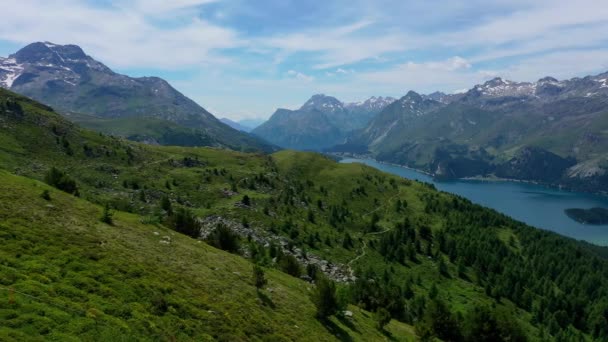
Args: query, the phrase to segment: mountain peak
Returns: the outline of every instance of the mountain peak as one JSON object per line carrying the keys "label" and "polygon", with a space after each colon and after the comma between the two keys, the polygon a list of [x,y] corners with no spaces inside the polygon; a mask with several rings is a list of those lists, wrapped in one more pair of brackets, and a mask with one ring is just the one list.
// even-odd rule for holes
{"label": "mountain peak", "polygon": [[330,112],[341,111],[345,109],[343,103],[334,97],[323,94],[315,94],[307,101],[302,105],[301,110],[311,110],[316,109],[323,112]]}
{"label": "mountain peak", "polygon": [[414,102],[418,102],[422,100],[423,100],[422,96],[416,92],[412,90],[411,90],[407,92],[407,94],[401,99],[403,103],[403,101]]}
{"label": "mountain peak", "polygon": [[508,81],[506,81],[500,77],[496,77],[486,82],[485,81],[484,86],[493,87],[504,85],[507,85],[512,82]]}
{"label": "mountain peak", "polygon": [[53,62],[59,62],[58,56],[55,55],[51,49],[49,43],[35,42],[28,45],[19,50],[14,54],[10,56],[15,59],[17,63],[34,63],[42,61]]}
{"label": "mountain peak", "polygon": [[556,79],[552,77],[548,76],[545,77],[538,80],[538,83],[558,83],[560,82]]}
{"label": "mountain peak", "polygon": [[44,42],[37,42],[29,44],[10,56],[15,59],[17,63],[41,63],[57,65],[62,65],[68,62],[86,59],[88,57],[79,46],[71,44],[65,45],[61,45],[46,41]]}

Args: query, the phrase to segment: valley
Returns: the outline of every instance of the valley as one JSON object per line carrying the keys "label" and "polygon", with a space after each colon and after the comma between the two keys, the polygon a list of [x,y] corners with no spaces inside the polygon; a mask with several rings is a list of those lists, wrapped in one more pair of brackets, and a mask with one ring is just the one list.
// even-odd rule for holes
{"label": "valley", "polygon": [[[264,122],[253,118],[260,114],[241,104],[256,96],[244,96],[230,104],[236,114],[220,119],[159,77],[133,77],[114,71],[76,46],[45,42],[31,43],[0,60],[0,304],[0,341],[330,341],[585,342],[608,340],[608,231],[605,227],[608,185],[608,73],[560,80],[547,76],[532,82],[517,82],[495,77],[453,94],[408,92],[400,98],[373,96],[361,101],[342,101],[330,95],[315,94],[301,105],[278,109]],[[294,91],[325,77],[336,83],[320,89],[338,89],[347,76],[356,81],[359,72],[349,69],[326,70],[315,63],[316,76],[279,68],[284,54],[272,68],[275,76],[288,78],[278,84]],[[471,67],[461,58],[452,58],[452,65],[405,63],[400,69],[428,67],[436,71]],[[246,83],[252,93],[268,85],[263,82]],[[224,91],[240,83],[212,84]],[[167,67],[162,74],[180,78]],[[292,103],[276,95],[276,103]]]}
{"label": "valley", "polygon": [[[2,339],[22,339],[30,335],[66,340],[82,337],[105,340],[125,336],[129,339],[234,340],[410,340],[429,338],[477,340],[478,314],[491,319],[493,330],[507,341],[545,340],[554,336],[567,339],[590,340],[608,337],[608,326],[602,320],[608,303],[595,298],[607,298],[606,250],[527,226],[466,199],[435,190],[431,185],[398,177],[361,164],[341,164],[315,153],[280,151],[270,155],[246,153],[215,148],[144,145],[78,127],[47,106],[5,90],[0,90],[0,166],[0,213],[2,289],[11,296],[0,304]],[[354,272],[355,279],[333,279],[330,265],[345,265]],[[260,241],[252,234],[239,236],[238,232],[249,230],[277,237],[286,244]],[[547,284],[559,290],[558,294],[545,290]],[[318,266],[303,260],[324,260]],[[576,293],[580,302],[562,293]],[[551,268],[542,260],[553,260]]]}

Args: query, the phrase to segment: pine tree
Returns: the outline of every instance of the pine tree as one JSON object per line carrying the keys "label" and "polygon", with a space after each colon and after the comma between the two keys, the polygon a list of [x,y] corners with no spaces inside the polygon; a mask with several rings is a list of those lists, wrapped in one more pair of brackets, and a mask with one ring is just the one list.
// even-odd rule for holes
{"label": "pine tree", "polygon": [[384,327],[390,322],[391,318],[389,311],[382,307],[376,311],[376,312],[374,316],[376,324],[376,328],[379,330],[384,330]]}
{"label": "pine tree", "polygon": [[253,278],[256,288],[260,289],[264,287],[267,283],[264,272],[263,268],[258,265],[254,265],[253,268]]}
{"label": "pine tree", "polygon": [[325,319],[330,316],[336,313],[338,308],[338,304],[336,296],[336,288],[334,282],[328,279],[324,276],[318,276],[316,282],[316,286],[312,296],[313,301],[317,309],[317,317],[321,319]]}
{"label": "pine tree", "polygon": [[108,203],[106,203],[104,207],[104,208],[100,221],[109,225],[112,225],[113,223],[113,214],[111,211]]}

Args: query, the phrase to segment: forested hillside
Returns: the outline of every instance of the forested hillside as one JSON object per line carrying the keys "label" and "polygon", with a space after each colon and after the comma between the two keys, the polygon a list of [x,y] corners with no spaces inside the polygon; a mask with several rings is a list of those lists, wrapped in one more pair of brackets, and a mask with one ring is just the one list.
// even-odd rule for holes
{"label": "forested hillside", "polygon": [[399,178],[359,164],[339,164],[318,154],[284,151],[269,155],[240,153],[221,149],[150,146],[109,137],[73,126],[47,107],[2,89],[0,96],[0,219],[2,292],[6,299],[0,302],[1,338],[23,340],[35,335],[65,340],[84,336],[95,341],[111,338],[189,340],[326,340],[439,339],[447,341],[608,340],[608,261],[599,255],[606,252],[548,232],[534,229],[452,195],[436,191],[432,186]]}

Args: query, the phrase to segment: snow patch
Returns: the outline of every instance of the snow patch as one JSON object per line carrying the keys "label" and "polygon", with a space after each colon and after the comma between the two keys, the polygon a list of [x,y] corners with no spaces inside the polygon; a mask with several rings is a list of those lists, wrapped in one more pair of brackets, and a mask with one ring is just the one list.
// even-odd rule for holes
{"label": "snow patch", "polygon": [[6,88],[10,88],[15,80],[22,74],[24,68],[22,64],[18,64],[14,58],[9,58],[5,59],[0,59],[0,70],[6,73],[0,81],[0,85]]}

